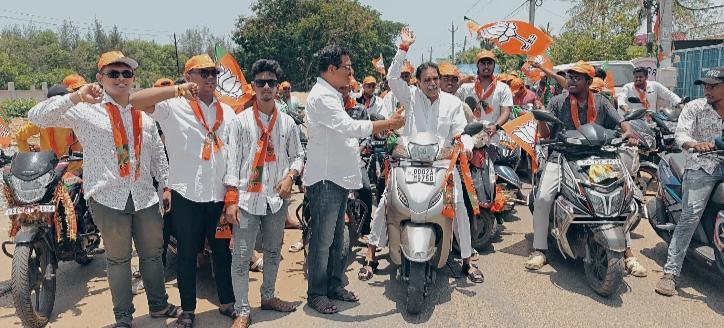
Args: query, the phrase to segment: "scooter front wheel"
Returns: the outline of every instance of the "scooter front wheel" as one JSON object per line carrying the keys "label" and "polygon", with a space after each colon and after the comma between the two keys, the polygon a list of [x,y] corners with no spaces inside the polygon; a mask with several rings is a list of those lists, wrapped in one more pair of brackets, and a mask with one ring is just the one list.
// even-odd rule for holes
{"label": "scooter front wheel", "polygon": [[623,281],[623,252],[615,252],[607,249],[590,238],[588,243],[590,258],[584,261],[584,268],[587,281],[593,290],[598,294],[605,297],[611,296],[618,291]]}
{"label": "scooter front wheel", "polygon": [[409,262],[409,275],[407,291],[407,298],[406,309],[409,314],[419,314],[421,311],[424,304],[426,276],[426,263]]}

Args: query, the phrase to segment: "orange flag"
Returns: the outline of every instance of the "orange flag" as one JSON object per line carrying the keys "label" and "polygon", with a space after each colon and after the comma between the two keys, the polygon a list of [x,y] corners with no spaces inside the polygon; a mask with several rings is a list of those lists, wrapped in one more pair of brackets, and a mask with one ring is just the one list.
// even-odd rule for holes
{"label": "orange flag", "polygon": [[251,85],[247,83],[243,73],[234,57],[218,44],[215,48],[216,58],[219,67],[221,71],[217,78],[217,87],[216,91],[221,102],[225,103],[232,107],[237,114],[251,105],[254,95]]}
{"label": "orange flag", "polygon": [[372,64],[375,70],[383,76],[385,76],[386,72],[383,58],[382,54],[377,58],[372,59]]}
{"label": "orange flag", "polygon": [[612,96],[613,94],[614,98],[616,94],[615,89],[615,80],[613,72],[609,67],[609,66],[608,62],[606,62],[602,65],[602,69],[606,72],[606,78],[604,81],[604,88],[608,90]]}
{"label": "orange flag", "polygon": [[477,28],[476,34],[481,38],[490,40],[496,43],[501,50],[507,54],[517,54],[533,56],[543,54],[548,48],[552,41],[551,37],[536,27],[526,22],[515,20],[505,20],[486,24]]}
{"label": "orange flag", "polygon": [[538,55],[536,56],[529,56],[526,61],[526,62],[521,68],[521,70],[528,79],[532,82],[537,83],[546,74],[540,69],[536,68],[529,64],[529,62],[536,62],[547,68],[552,70],[553,66],[552,62],[548,56],[542,55]]}
{"label": "orange flag", "polygon": [[536,142],[537,137],[537,122],[534,118],[532,113],[527,113],[503,125],[502,128],[514,142],[520,146],[531,158],[532,162],[532,170],[535,174],[537,170],[538,162],[538,153],[541,151]]}

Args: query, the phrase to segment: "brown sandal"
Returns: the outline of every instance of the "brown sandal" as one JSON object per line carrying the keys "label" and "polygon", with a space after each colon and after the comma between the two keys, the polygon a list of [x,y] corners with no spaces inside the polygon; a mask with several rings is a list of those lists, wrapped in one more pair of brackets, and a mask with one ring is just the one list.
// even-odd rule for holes
{"label": "brown sandal", "polygon": [[367,261],[363,267],[359,270],[358,275],[358,279],[362,281],[367,281],[371,279],[374,275],[374,274],[377,269],[379,263],[376,261]]}
{"label": "brown sandal", "polygon": [[231,327],[232,328],[247,328],[250,326],[251,322],[251,317],[249,316],[243,315],[239,315],[234,321]]}
{"label": "brown sandal", "polygon": [[277,297],[272,298],[261,302],[261,310],[271,310],[279,312],[294,312],[298,305],[292,302],[283,301]]}
{"label": "brown sandal", "polygon": [[338,308],[334,304],[330,302],[329,298],[322,296],[318,296],[308,300],[308,303],[313,309],[322,314],[334,314],[339,312]]}
{"label": "brown sandal", "polygon": [[476,264],[464,264],[463,267],[463,271],[467,276],[473,283],[483,283],[484,281],[484,276],[482,272],[478,267]]}
{"label": "brown sandal", "polygon": [[347,302],[357,302],[359,301],[359,297],[357,296],[352,292],[341,287],[339,287],[333,291],[328,293],[328,297],[331,299]]}

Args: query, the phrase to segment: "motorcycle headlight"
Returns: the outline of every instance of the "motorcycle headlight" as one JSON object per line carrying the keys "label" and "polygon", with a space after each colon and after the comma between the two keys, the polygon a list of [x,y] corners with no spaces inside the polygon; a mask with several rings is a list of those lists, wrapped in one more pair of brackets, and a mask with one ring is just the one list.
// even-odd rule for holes
{"label": "motorcycle headlight", "polygon": [[11,177],[10,181],[13,192],[18,201],[24,204],[34,203],[40,200],[45,194],[47,190],[47,186],[52,182],[53,176],[53,171],[49,171],[49,172],[31,181],[24,181],[14,176]]}
{"label": "motorcycle headlight", "polygon": [[412,143],[409,143],[408,148],[408,152],[410,156],[411,160],[415,161],[424,162],[433,162],[436,158],[438,151],[438,145],[420,145]]}

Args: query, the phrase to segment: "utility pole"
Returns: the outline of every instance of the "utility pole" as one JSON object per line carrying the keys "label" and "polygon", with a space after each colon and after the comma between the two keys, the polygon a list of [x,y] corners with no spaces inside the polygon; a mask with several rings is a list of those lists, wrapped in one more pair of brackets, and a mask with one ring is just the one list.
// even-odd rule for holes
{"label": "utility pole", "polygon": [[179,77],[181,76],[180,69],[179,58],[178,51],[178,47],[176,33],[174,33],[173,36],[174,40],[174,44],[176,61],[176,65],[177,77]]}
{"label": "utility pole", "polygon": [[432,56],[433,48],[431,45],[428,60],[430,62],[432,62]]}
{"label": "utility pole", "polygon": [[646,32],[647,30],[646,39],[646,55],[651,56],[653,52],[653,45],[652,22],[652,12],[653,0],[644,0],[644,8],[646,12]]}
{"label": "utility pole", "polygon": [[462,53],[464,54],[466,50],[467,35],[465,35],[463,44]]}
{"label": "utility pole", "polygon": [[538,0],[529,0],[529,23],[532,25],[534,25],[535,17],[535,13],[536,1]]}
{"label": "utility pole", "polygon": [[673,19],[672,0],[661,0],[659,3],[659,12],[661,16],[660,25],[660,41],[662,48],[664,58],[660,65],[663,68],[667,68],[672,66],[672,43]]}
{"label": "utility pole", "polygon": [[452,36],[451,45],[451,57],[452,63],[455,63],[455,33],[458,29],[457,27],[456,29],[453,22],[451,22],[451,29],[448,31],[450,31]]}

